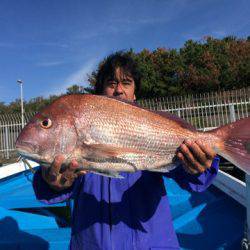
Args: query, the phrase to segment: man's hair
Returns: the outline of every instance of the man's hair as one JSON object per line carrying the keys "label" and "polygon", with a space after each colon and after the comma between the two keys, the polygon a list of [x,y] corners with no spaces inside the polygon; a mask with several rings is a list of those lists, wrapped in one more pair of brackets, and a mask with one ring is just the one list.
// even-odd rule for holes
{"label": "man's hair", "polygon": [[95,93],[98,94],[102,94],[103,92],[104,82],[107,78],[114,77],[115,71],[116,68],[120,67],[123,69],[124,73],[129,75],[129,76],[133,77],[135,84],[135,93],[137,93],[140,91],[141,83],[141,76],[139,72],[137,64],[134,60],[128,53],[128,52],[119,51],[110,55],[106,58],[104,60],[100,65],[96,76]]}

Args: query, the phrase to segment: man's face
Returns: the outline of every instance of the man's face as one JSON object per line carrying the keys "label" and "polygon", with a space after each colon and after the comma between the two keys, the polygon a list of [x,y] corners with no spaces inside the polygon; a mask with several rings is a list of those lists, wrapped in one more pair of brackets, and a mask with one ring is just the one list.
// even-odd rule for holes
{"label": "man's face", "polygon": [[118,67],[117,66],[114,73],[114,77],[109,77],[104,80],[103,93],[103,94],[108,96],[110,97],[115,96],[120,98],[124,100],[133,101],[135,100],[135,83],[133,77],[130,76],[124,72],[122,68]]}

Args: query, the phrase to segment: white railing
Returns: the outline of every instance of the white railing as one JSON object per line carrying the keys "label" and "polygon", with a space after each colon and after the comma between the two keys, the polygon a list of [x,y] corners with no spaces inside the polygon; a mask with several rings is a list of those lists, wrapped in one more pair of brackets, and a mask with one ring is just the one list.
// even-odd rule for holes
{"label": "white railing", "polygon": [[[19,114],[8,114],[4,115],[0,115],[0,159],[3,158],[9,159],[11,155],[11,153],[15,152],[15,142],[22,128],[21,115]],[[25,118],[24,120],[26,124],[29,120],[35,113],[34,112],[32,113],[26,113],[24,117]]]}
{"label": "white railing", "polygon": [[243,118],[250,116],[250,88],[245,89],[210,93],[177,97],[168,97],[145,100],[139,101],[139,104],[144,107],[148,108],[152,110],[159,110],[172,112],[181,117],[193,125],[198,129],[205,129],[205,130],[223,125],[234,121]]}
{"label": "white railing", "polygon": [[1,145],[0,152],[2,155],[2,157],[9,159],[10,157],[10,153],[15,150],[15,142],[22,128],[22,124],[7,124],[3,125],[0,125],[0,143]]}

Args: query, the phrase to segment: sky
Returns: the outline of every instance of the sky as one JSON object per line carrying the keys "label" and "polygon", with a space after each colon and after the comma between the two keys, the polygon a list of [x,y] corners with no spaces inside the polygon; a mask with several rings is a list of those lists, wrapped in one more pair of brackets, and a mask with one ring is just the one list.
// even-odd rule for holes
{"label": "sky", "polygon": [[28,101],[32,98],[40,96],[46,97],[50,95],[65,93],[67,88],[74,84],[88,86],[87,75],[97,68],[99,62],[111,53],[120,50],[133,49],[138,52],[145,48],[152,50],[161,47],[179,49],[189,38],[200,42],[206,36],[212,36],[216,38],[222,38],[229,35],[245,38],[250,35],[250,0],[244,0],[122,0],[42,0],[0,0],[0,102],[7,104],[20,97],[20,87],[17,83],[18,78],[23,81],[24,100]]}

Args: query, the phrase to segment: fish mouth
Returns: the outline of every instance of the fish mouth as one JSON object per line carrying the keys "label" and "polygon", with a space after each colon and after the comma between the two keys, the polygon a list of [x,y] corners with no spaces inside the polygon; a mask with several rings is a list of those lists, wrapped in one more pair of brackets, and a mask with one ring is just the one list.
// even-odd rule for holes
{"label": "fish mouth", "polygon": [[30,153],[26,151],[20,150],[18,148],[18,152],[22,158],[23,158],[34,161],[40,165],[45,166],[49,166],[52,164],[50,163],[46,160],[42,159],[39,155],[34,153]]}
{"label": "fish mouth", "polygon": [[19,143],[17,141],[16,146],[16,148],[21,157],[25,158],[26,159],[34,161],[44,166],[50,165],[47,160],[41,158],[41,156],[34,152],[33,148],[31,144],[27,142],[23,142]]}
{"label": "fish mouth", "polygon": [[28,152],[22,148],[22,149],[17,148],[17,150],[20,156],[23,158],[38,162],[38,161],[42,161],[41,160],[38,154]]}
{"label": "fish mouth", "polygon": [[31,143],[25,142],[21,141],[23,142],[18,142],[17,140],[15,147],[16,145],[16,150],[17,148],[18,152],[25,152],[30,153],[34,151],[32,146]]}

